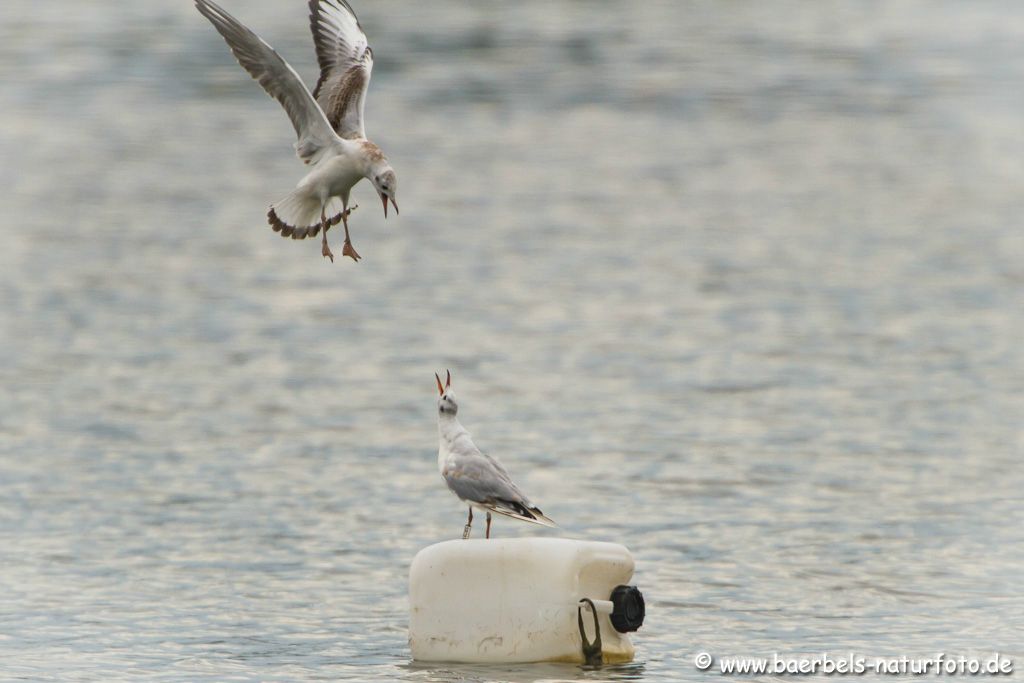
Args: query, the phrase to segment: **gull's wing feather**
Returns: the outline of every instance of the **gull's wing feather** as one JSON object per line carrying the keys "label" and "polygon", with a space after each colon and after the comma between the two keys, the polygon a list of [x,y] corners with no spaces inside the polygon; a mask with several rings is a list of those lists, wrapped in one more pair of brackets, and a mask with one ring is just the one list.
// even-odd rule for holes
{"label": "gull's wing feather", "polygon": [[340,137],[350,139],[365,139],[364,112],[365,99],[373,67],[372,53],[365,34],[353,10],[346,0],[309,0],[310,22],[317,57],[321,72],[313,94],[334,130]]}
{"label": "gull's wing feather", "polygon": [[555,526],[554,522],[548,518],[536,507],[532,505],[526,497],[511,480],[507,473],[497,460],[476,450],[472,453],[461,454],[454,458],[450,466],[446,467],[443,474],[448,486],[460,499],[478,504],[496,513],[522,520],[548,526]]}
{"label": "gull's wing feather", "polygon": [[294,69],[269,45],[230,14],[211,0],[195,0],[195,4],[200,13],[207,18],[224,38],[239,63],[268,93],[282,104],[292,122],[298,138],[295,147],[298,156],[307,164],[318,160],[322,152],[336,137],[324,114]]}

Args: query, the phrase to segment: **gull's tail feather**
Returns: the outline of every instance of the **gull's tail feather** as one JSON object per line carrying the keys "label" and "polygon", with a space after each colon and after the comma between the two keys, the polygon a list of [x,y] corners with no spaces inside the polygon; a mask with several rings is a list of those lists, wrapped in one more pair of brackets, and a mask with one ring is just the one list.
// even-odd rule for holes
{"label": "gull's tail feather", "polygon": [[486,507],[496,513],[516,519],[549,527],[558,527],[555,522],[543,514],[539,508],[535,507],[527,507],[518,502],[510,501],[499,501]]}
{"label": "gull's tail feather", "polygon": [[[315,197],[311,197],[302,189],[297,189],[271,206],[267,214],[269,223],[275,232],[279,232],[284,237],[299,239],[316,236],[321,228],[321,202]],[[342,221],[342,211],[336,198],[327,205],[327,225],[328,229]]]}
{"label": "gull's tail feather", "polygon": [[529,510],[534,518],[533,521],[539,524],[550,527],[557,527],[556,523],[541,512],[539,508],[534,507]]}

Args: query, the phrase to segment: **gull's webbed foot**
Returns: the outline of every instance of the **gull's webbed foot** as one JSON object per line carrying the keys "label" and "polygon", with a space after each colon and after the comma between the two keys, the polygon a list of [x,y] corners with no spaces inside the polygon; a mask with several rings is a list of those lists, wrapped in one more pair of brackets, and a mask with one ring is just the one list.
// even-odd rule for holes
{"label": "gull's webbed foot", "polygon": [[326,239],[322,239],[322,256],[330,259],[333,264],[334,261],[334,255],[329,247]]}
{"label": "gull's webbed foot", "polygon": [[355,250],[349,240],[346,240],[343,247],[343,256],[347,256],[358,262],[361,257]]}
{"label": "gull's webbed foot", "polygon": [[328,245],[327,236],[327,230],[329,229],[330,225],[325,215],[324,209],[322,206],[321,213],[322,245],[322,256],[330,259],[333,264],[334,260],[334,257]]}

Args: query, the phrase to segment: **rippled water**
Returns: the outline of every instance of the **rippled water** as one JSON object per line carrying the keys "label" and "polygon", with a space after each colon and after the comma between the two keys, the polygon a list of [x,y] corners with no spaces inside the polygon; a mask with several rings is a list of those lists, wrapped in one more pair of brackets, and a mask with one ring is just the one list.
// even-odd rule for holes
{"label": "rippled water", "polygon": [[[300,177],[287,118],[234,63],[221,40],[187,2],[6,3],[0,11],[0,170],[3,238],[0,271],[0,678],[65,680],[367,680],[708,679],[692,667],[694,653],[1011,654],[1023,668],[1024,304],[1024,10],[1016,3],[807,3],[357,2],[377,55],[367,126],[399,171],[401,217],[385,222],[366,183],[357,187],[353,231],[363,262],[324,263],[315,242],[285,242],[264,224],[264,211]],[[420,547],[460,535],[464,511],[437,477],[433,370],[452,368],[465,423],[570,537],[624,542],[633,552],[649,608],[634,664],[597,671],[554,665],[479,667],[411,664],[406,643],[408,563]],[[224,2],[313,81],[314,64],[302,2]],[[498,519],[499,536],[548,533]]]}

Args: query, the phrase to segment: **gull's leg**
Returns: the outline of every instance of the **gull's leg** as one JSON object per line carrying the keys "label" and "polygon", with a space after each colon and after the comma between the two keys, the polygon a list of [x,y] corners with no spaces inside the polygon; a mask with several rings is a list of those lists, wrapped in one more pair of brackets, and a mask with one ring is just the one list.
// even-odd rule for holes
{"label": "gull's leg", "polygon": [[321,211],[322,248],[322,255],[329,258],[333,264],[334,257],[328,245],[327,238],[328,222],[325,213],[325,209],[326,205],[323,205]]}
{"label": "gull's leg", "polygon": [[469,509],[468,520],[464,528],[463,539],[468,539],[470,535],[472,520],[473,519],[472,506],[470,506]]}
{"label": "gull's leg", "polygon": [[492,516],[489,510],[486,514],[486,533],[485,538],[489,539],[490,528],[491,524]]}
{"label": "gull's leg", "polygon": [[347,207],[347,200],[341,215],[345,233],[345,242],[343,248],[343,255],[348,256],[357,262],[361,258],[351,244],[347,222],[347,218],[350,211]]}

